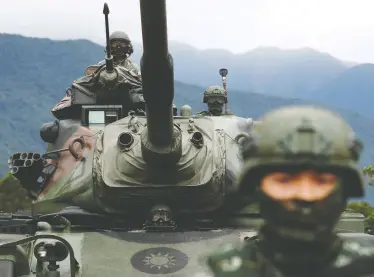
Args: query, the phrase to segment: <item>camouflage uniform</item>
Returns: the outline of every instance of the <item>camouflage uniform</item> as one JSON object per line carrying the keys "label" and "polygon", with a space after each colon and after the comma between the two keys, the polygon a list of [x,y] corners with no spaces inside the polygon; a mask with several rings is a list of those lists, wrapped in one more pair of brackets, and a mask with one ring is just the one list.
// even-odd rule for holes
{"label": "camouflage uniform", "polygon": [[229,111],[227,112],[222,113],[222,115],[235,115],[235,114]]}
{"label": "camouflage uniform", "polygon": [[[140,68],[133,62],[129,58],[133,52],[133,46],[131,41],[128,35],[125,32],[118,31],[111,33],[110,37],[111,49],[113,57],[114,64],[122,66],[140,76]],[[99,68],[106,64],[104,59],[95,65],[88,66],[86,70],[86,74],[88,75]],[[120,45],[118,46],[114,44],[118,42],[124,42],[124,45]]]}
{"label": "camouflage uniform", "polygon": [[[122,66],[126,68],[131,71],[132,71],[138,75],[141,75],[140,69],[138,65],[129,59],[124,59],[126,60],[114,61],[115,66],[117,64]],[[105,60],[101,61],[96,65],[101,66],[105,64]]]}
{"label": "camouflage uniform", "polygon": [[218,86],[210,86],[205,90],[204,94],[203,103],[207,103],[208,107],[208,111],[202,111],[196,114],[199,116],[218,116],[223,115],[222,110],[224,104],[227,103],[227,97],[225,91],[222,87]]}
{"label": "camouflage uniform", "polygon": [[105,60],[95,65],[88,66],[84,76],[77,79],[72,82],[72,88],[67,89],[67,94],[51,111],[56,118],[60,119],[77,118],[81,118],[81,105],[98,104],[120,104],[124,106],[124,111],[125,116],[131,109],[144,115],[145,103],[142,92],[142,79],[138,66],[127,58],[133,53],[133,47],[129,36],[123,32],[118,31],[112,33],[110,37],[111,50],[112,52],[115,72],[107,72],[105,66]]}
{"label": "camouflage uniform", "polygon": [[[362,146],[355,138],[351,127],[337,115],[327,110],[315,107],[302,106],[281,108],[265,115],[259,127],[255,129],[250,137],[243,145],[244,170],[239,182],[238,195],[245,197],[252,196],[258,201],[265,224],[259,230],[258,238],[240,246],[226,245],[208,257],[208,264],[214,276],[240,277],[249,276],[267,277],[340,276],[374,276],[374,248],[369,248],[352,241],[346,241],[338,237],[333,230],[350,197],[360,197],[364,195],[362,179],[358,164]],[[290,202],[294,209],[288,209],[279,201],[265,193],[260,186],[264,177],[276,172],[287,172],[293,174],[310,170],[333,173],[338,181],[334,181],[332,190],[321,199],[312,201],[294,198]]]}
{"label": "camouflage uniform", "polygon": [[114,32],[110,37],[111,48],[113,56],[114,66],[114,72],[107,72],[105,66],[105,60],[95,65],[92,65],[86,68],[85,76],[78,78],[72,82],[72,87],[67,90],[67,94],[51,111],[57,119],[81,118],[81,105],[100,104],[111,104],[109,105],[119,104],[123,105],[125,116],[131,109],[144,115],[145,103],[142,92],[142,80],[140,71],[136,64],[127,58],[133,53],[133,46],[127,34],[123,32]]}
{"label": "camouflage uniform", "polygon": [[198,112],[197,115],[200,116],[213,116],[213,114],[211,112],[207,111],[200,111],[202,112]]}

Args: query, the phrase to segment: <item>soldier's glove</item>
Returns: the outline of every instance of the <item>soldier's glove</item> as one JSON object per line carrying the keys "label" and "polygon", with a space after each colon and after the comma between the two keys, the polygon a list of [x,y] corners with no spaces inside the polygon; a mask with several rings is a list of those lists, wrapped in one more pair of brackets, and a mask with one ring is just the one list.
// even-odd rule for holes
{"label": "soldier's glove", "polygon": [[132,105],[133,105],[138,109],[146,110],[145,109],[145,103],[144,98],[142,92],[142,88],[134,88],[129,91],[129,97],[131,101]]}
{"label": "soldier's glove", "polygon": [[140,109],[136,109],[136,110],[135,114],[138,115],[145,116],[146,114],[144,110]]}
{"label": "soldier's glove", "polygon": [[141,87],[139,88],[134,88],[130,90],[130,94],[141,94],[142,96],[143,92],[143,88]]}

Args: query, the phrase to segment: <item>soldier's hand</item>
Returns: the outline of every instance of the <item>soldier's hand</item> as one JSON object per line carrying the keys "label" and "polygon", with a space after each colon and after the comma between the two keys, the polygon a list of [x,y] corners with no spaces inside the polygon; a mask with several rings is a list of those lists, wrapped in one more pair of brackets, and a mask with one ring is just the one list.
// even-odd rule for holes
{"label": "soldier's hand", "polygon": [[112,87],[117,83],[118,79],[118,75],[115,69],[113,72],[109,72],[105,70],[104,70],[100,72],[99,81],[100,84],[104,87]]}

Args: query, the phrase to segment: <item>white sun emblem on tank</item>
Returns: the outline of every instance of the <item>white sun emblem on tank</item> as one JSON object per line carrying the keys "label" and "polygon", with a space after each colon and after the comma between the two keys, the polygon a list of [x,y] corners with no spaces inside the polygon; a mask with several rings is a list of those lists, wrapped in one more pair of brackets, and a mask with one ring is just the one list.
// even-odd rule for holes
{"label": "white sun emblem on tank", "polygon": [[176,261],[175,256],[173,256],[169,253],[162,253],[160,252],[156,254],[151,254],[145,257],[144,261],[143,259],[144,265],[151,267],[149,268],[156,268],[160,270],[162,268],[170,268],[174,266]]}

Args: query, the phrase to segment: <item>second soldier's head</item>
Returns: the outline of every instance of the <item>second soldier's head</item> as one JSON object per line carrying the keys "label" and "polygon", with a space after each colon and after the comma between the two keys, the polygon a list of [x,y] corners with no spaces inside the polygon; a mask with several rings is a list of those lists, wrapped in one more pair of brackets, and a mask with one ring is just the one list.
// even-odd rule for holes
{"label": "second soldier's head", "polygon": [[109,39],[110,41],[110,46],[114,60],[123,60],[130,56],[133,52],[133,47],[131,41],[129,37],[125,32],[120,31],[116,31],[111,34]]}
{"label": "second soldier's head", "polygon": [[209,112],[213,114],[214,116],[218,116],[222,114],[223,106],[227,101],[227,97],[224,88],[223,88],[219,86],[210,86],[205,90],[204,94],[203,103],[207,103]]}

